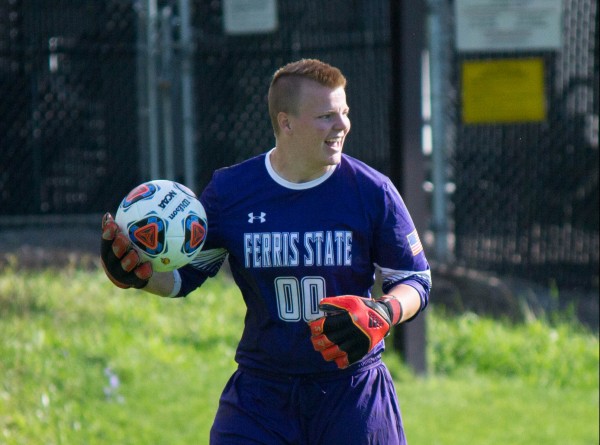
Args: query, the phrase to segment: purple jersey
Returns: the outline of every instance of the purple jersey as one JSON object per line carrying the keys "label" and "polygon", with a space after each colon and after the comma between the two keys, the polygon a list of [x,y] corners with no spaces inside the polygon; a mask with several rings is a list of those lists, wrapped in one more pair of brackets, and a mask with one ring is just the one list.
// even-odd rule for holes
{"label": "purple jersey", "polygon": [[[308,183],[291,183],[278,176],[271,166],[268,154],[263,154],[237,165],[216,171],[211,181],[200,198],[207,212],[208,233],[204,249],[191,264],[179,270],[181,285],[179,296],[186,295],[216,273],[226,257],[247,306],[244,331],[236,353],[236,361],[244,367],[286,374],[318,373],[337,370],[335,363],[324,361],[320,353],[313,350],[307,321],[323,315],[317,304],[326,296],[349,295],[370,296],[376,269],[381,270],[384,291],[401,282],[411,285],[421,294],[421,309],[427,305],[430,285],[429,267],[412,220],[398,192],[387,177],[350,156],[343,155],[341,163],[325,175]],[[380,353],[384,346],[382,342],[362,360]]]}

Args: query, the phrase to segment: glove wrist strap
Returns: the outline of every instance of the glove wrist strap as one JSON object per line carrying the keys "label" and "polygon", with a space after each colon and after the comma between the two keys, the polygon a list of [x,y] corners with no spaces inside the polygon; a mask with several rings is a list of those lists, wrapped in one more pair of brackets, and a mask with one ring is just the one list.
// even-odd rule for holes
{"label": "glove wrist strap", "polygon": [[401,304],[397,297],[390,295],[384,295],[379,301],[384,304],[390,313],[390,318],[393,326],[399,324],[402,320],[403,313],[403,309]]}

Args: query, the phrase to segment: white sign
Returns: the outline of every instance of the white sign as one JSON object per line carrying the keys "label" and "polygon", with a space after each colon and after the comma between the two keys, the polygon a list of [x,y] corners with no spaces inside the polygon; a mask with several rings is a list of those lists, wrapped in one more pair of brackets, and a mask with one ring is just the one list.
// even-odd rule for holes
{"label": "white sign", "polygon": [[222,0],[223,10],[224,29],[227,34],[241,34],[264,33],[272,32],[276,30],[278,25],[276,0]]}
{"label": "white sign", "polygon": [[560,49],[562,44],[562,0],[455,0],[456,45],[459,51],[478,51],[553,50]]}

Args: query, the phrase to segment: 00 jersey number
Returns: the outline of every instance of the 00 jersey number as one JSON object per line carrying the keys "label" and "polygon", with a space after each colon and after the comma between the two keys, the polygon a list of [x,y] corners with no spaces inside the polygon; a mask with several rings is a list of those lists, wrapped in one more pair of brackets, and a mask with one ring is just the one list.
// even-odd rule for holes
{"label": "00 jersey number", "polygon": [[319,310],[318,306],[320,302],[326,295],[324,278],[316,276],[303,277],[300,281],[295,277],[279,277],[275,279],[275,287],[279,317],[283,320],[289,322],[296,322],[303,320],[307,322],[323,316],[323,312]]}

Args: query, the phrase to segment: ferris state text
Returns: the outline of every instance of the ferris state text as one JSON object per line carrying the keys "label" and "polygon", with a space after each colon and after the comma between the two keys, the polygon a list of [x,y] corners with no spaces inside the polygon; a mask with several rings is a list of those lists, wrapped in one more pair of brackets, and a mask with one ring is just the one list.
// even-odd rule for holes
{"label": "ferris state text", "polygon": [[352,231],[339,231],[312,231],[306,232],[301,236],[300,232],[276,232],[244,233],[244,239],[245,268],[295,267],[300,266],[352,266]]}

